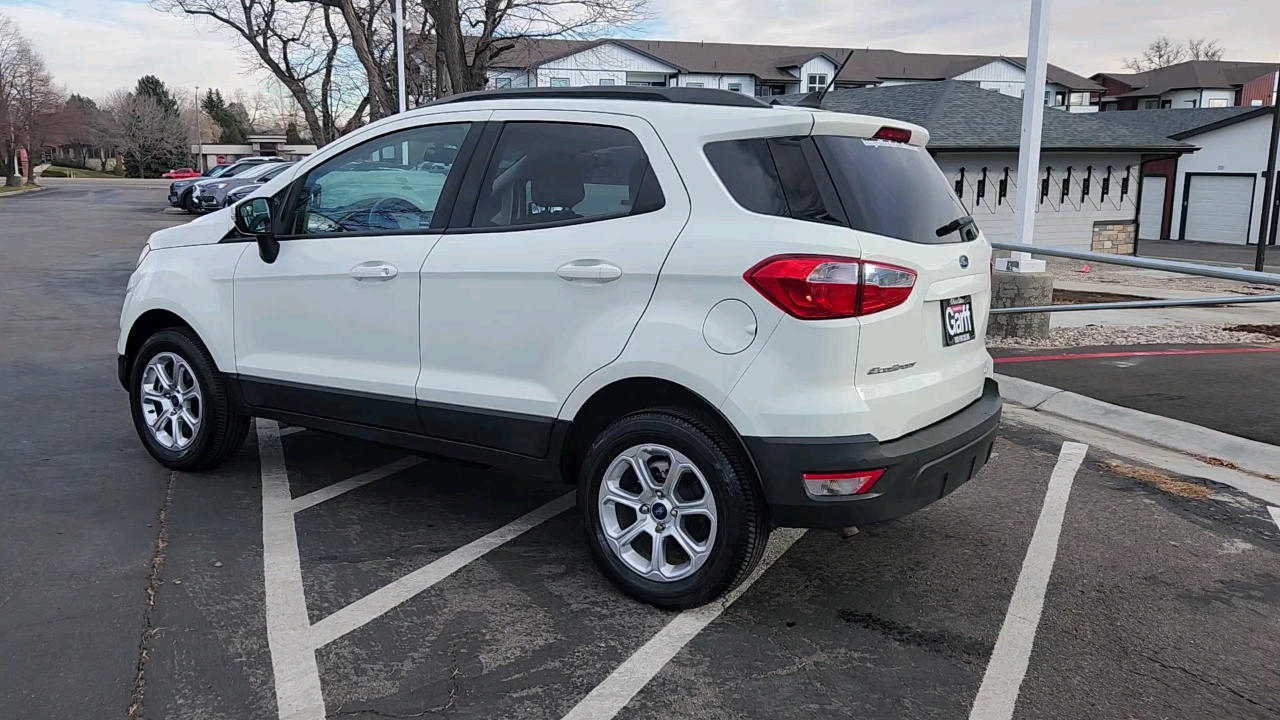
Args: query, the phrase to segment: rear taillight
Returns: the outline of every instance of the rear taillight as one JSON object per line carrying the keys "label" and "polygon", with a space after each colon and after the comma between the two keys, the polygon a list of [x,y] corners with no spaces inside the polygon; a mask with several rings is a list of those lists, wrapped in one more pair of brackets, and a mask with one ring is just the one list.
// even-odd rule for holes
{"label": "rear taillight", "polygon": [[876,262],[866,262],[844,257],[804,255],[783,255],[766,259],[746,272],[743,278],[767,299],[788,314],[800,319],[835,319],[867,315],[903,304],[911,294],[917,274],[911,270]]}
{"label": "rear taillight", "polygon": [[883,140],[901,143],[909,143],[912,137],[912,131],[901,128],[887,126],[883,126],[874,134],[873,139]]}
{"label": "rear taillight", "polygon": [[804,473],[803,478],[807,493],[814,497],[823,497],[857,495],[868,493],[874,485],[885,473],[886,469],[875,469],[862,471],[839,473]]}

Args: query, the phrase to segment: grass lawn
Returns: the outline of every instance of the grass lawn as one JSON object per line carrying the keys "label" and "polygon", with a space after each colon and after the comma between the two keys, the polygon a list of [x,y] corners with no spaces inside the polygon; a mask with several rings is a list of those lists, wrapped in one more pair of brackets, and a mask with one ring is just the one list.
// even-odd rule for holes
{"label": "grass lawn", "polygon": [[54,166],[43,171],[42,177],[61,178],[69,177],[78,178],[118,178],[123,177],[114,174],[88,169],[71,168]]}
{"label": "grass lawn", "polygon": [[30,188],[35,186],[31,185],[27,185],[20,187],[12,187],[5,185],[0,185],[0,195]]}

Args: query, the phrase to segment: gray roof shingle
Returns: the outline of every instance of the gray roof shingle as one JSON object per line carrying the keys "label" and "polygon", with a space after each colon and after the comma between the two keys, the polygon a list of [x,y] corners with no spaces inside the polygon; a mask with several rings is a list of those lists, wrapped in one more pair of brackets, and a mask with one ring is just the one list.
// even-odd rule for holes
{"label": "gray roof shingle", "polygon": [[[940,151],[1017,150],[1020,143],[1022,100],[959,81],[941,81],[834,91],[825,95],[822,109],[892,118],[921,125],[930,131],[929,148]],[[1079,150],[1162,152],[1195,150],[1194,146],[1160,135],[1100,119],[1097,113],[1071,113],[1046,107],[1042,135],[1042,148],[1046,151]],[[794,104],[803,96],[791,95],[775,99],[784,104]]]}
{"label": "gray roof shingle", "polygon": [[[840,83],[870,84],[892,79],[933,80],[948,79],[1002,59],[1021,67],[1025,67],[1025,58],[982,55],[962,55],[911,53],[885,49],[841,49],[837,48],[634,39],[570,40],[521,38],[511,41],[514,47],[498,56],[494,63],[496,67],[529,68],[602,44],[612,42],[632,49],[686,72],[716,74],[751,74],[763,80],[796,82],[800,79],[781,68],[796,66],[818,55],[825,55],[838,65],[852,52],[853,58],[837,78]],[[1093,81],[1053,65],[1048,66],[1048,80],[1073,90],[1101,92],[1104,88]]]}
{"label": "gray roof shingle", "polygon": [[1137,89],[1127,92],[1109,96],[1123,98],[1159,95],[1172,90],[1183,89],[1227,89],[1239,86],[1277,70],[1277,64],[1230,61],[1188,61],[1140,73],[1098,73],[1120,81]]}
{"label": "gray roof shingle", "polygon": [[1272,112],[1270,107],[1235,106],[1237,107],[1135,110],[1099,113],[1098,118],[1130,129],[1180,140],[1196,135],[1211,129]]}

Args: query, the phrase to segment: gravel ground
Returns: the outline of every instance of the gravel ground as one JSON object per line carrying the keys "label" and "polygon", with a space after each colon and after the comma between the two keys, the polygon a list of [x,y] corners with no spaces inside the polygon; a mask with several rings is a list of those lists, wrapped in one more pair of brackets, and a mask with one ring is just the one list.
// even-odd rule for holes
{"label": "gravel ground", "polygon": [[1222,325],[1108,326],[1090,325],[1085,327],[1051,328],[1049,340],[987,337],[987,345],[991,347],[1033,347],[1056,348],[1119,345],[1160,344],[1221,344],[1244,343],[1274,343],[1278,339],[1259,333],[1226,331]]}
{"label": "gravel ground", "polygon": [[[1180,274],[1112,265],[1103,265],[1058,258],[1048,258],[1048,270],[1055,280],[1096,283],[1103,286],[1110,284],[1159,289],[1171,289],[1192,291],[1254,295],[1280,292],[1275,288],[1232,281],[1184,275]],[[1082,270],[1087,266],[1088,272]]]}

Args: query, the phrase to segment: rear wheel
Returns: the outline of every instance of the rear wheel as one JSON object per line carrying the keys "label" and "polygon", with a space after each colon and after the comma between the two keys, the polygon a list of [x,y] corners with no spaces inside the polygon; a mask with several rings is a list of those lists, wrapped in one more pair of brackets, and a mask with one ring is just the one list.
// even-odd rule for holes
{"label": "rear wheel", "polygon": [[679,609],[706,604],[741,583],[758,564],[769,535],[764,502],[748,472],[743,455],[708,418],[684,408],[665,408],[637,413],[618,420],[601,433],[586,455],[578,492],[589,544],[599,565],[614,584],[634,598],[662,608]]}
{"label": "rear wheel", "polygon": [[186,211],[191,214],[199,214],[200,208],[197,204],[194,198],[194,193],[189,191],[185,196],[183,202],[183,206]]}
{"label": "rear wheel", "polygon": [[194,332],[184,328],[170,328],[156,333],[145,341],[134,360],[130,380],[130,403],[135,427],[146,448],[155,459],[170,469],[195,470],[212,468],[226,461],[240,449],[248,434],[250,418],[232,411],[223,379],[207,350]]}

